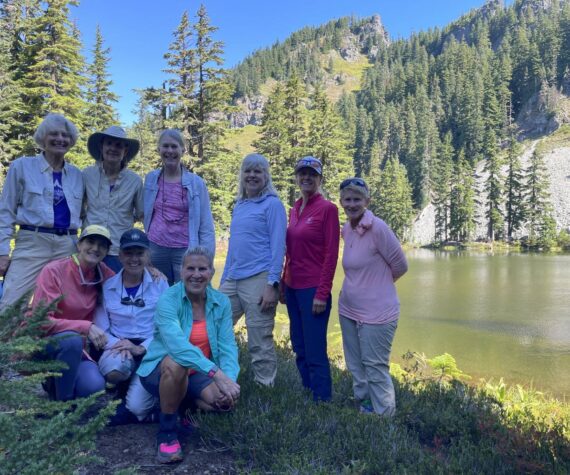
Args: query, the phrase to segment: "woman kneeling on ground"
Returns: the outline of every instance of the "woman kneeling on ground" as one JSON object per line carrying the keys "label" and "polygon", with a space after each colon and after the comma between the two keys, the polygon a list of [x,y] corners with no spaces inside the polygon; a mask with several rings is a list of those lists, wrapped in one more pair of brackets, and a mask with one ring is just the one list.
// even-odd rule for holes
{"label": "woman kneeling on ground", "polygon": [[339,301],[339,314],[346,364],[353,377],[353,388],[355,399],[360,403],[360,413],[375,413],[385,416],[393,416],[395,412],[395,393],[389,370],[389,362],[392,343],[397,326],[400,307],[395,282],[408,271],[407,261],[397,238],[385,222],[366,209],[370,202],[370,194],[367,184],[360,178],[348,178],[340,184],[340,202],[348,219],[341,232],[345,242],[342,264],[345,272],[345,276]]}
{"label": "woman kneeling on ground", "polygon": [[179,282],[165,291],[159,299],[155,316],[155,335],[138,370],[144,388],[150,393],[160,398],[160,426],[157,438],[157,451],[159,463],[179,462],[183,458],[177,432],[177,419],[179,410],[192,400],[199,409],[211,411],[232,409],[239,398],[240,388],[236,382],[239,371],[238,352],[233,331],[231,307],[228,297],[209,286],[214,273],[213,257],[209,249],[199,246],[187,250],[183,256]]}
{"label": "woman kneeling on ground", "polygon": [[154,314],[159,297],[169,286],[165,279],[154,279],[146,267],[149,262],[149,240],[145,233],[137,229],[132,229],[123,233],[120,238],[119,259],[122,269],[118,274],[106,281],[103,287],[103,301],[97,310],[94,321],[107,334],[107,343],[99,362],[99,369],[109,384],[129,383],[125,401],[118,406],[116,415],[111,418],[111,425],[134,423],[144,420],[155,404],[155,397],[151,395],[143,388],[139,377],[135,372],[152,340],[154,328]]}
{"label": "woman kneeling on ground", "polygon": [[93,323],[93,314],[100,296],[103,281],[112,276],[114,272],[102,262],[106,255],[111,244],[110,233],[104,226],[92,225],[83,229],[77,245],[78,252],[69,257],[50,262],[43,268],[38,277],[32,303],[32,309],[52,302],[60,297],[55,310],[48,313],[49,324],[45,331],[53,338],[46,348],[47,358],[64,362],[68,367],[60,371],[63,376],[49,379],[44,386],[51,399],[64,401],[87,396],[104,389],[105,382],[95,362],[88,356],[85,347],[88,340],[96,349],[101,349],[105,346],[107,338],[103,330]]}

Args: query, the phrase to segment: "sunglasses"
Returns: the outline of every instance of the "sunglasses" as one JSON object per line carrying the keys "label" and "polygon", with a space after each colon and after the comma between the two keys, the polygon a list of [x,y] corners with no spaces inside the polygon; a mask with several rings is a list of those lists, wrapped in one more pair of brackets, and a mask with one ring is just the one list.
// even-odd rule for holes
{"label": "sunglasses", "polygon": [[141,298],[140,297],[133,300],[130,296],[124,296],[126,297],[122,297],[120,303],[123,305],[130,305],[141,308],[145,307],[145,301]]}
{"label": "sunglasses", "polygon": [[90,281],[92,280],[86,280],[77,256],[77,255],[73,253],[72,258],[78,267],[80,278],[80,282],[82,286],[92,286],[97,285],[103,282],[104,278],[103,273],[99,264],[97,264],[96,268],[97,276],[96,280]]}
{"label": "sunglasses", "polygon": [[360,178],[348,178],[343,181],[340,185],[340,190],[342,190],[348,186],[353,185],[365,188],[368,191],[368,187],[364,180]]}

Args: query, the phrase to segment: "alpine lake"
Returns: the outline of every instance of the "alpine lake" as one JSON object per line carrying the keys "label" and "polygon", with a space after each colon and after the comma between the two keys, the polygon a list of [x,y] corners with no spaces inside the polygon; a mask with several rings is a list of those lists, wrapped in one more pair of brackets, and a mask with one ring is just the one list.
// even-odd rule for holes
{"label": "alpine lake", "polygon": [[[476,382],[481,378],[499,380],[546,392],[562,400],[570,397],[570,254],[498,253],[466,251],[436,251],[425,249],[406,250],[410,271],[397,282],[401,306],[401,313],[392,351],[392,362],[402,363],[402,355],[409,351],[425,354],[429,359],[447,352],[456,359],[457,366]],[[329,354],[343,354],[337,303],[344,276],[340,259],[333,286],[333,307],[328,332]],[[279,305],[275,332],[277,336],[288,334],[288,321],[285,305]],[[217,271],[212,284],[217,288],[223,268],[223,261],[216,262]]]}

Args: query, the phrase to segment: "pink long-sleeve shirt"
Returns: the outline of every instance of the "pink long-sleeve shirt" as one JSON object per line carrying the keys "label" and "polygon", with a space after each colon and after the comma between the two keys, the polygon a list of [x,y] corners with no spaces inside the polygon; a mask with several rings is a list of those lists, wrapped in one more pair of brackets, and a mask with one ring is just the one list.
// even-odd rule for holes
{"label": "pink long-sleeve shirt", "polygon": [[[42,302],[46,304],[63,295],[62,299],[58,302],[56,310],[48,313],[49,324],[45,329],[47,334],[50,335],[66,331],[74,331],[82,335],[87,336],[93,320],[93,315],[97,302],[98,294],[96,286],[91,286],[82,285],[78,265],[71,257],[51,261],[44,267],[37,278],[35,291],[33,296],[32,309],[34,309]],[[102,262],[100,265],[104,281],[115,273]],[[85,279],[92,280],[95,276],[95,270],[82,268]]]}
{"label": "pink long-sleeve shirt", "polygon": [[340,237],[340,228],[337,206],[317,193],[309,199],[302,213],[299,214],[302,200],[298,200],[290,211],[290,217],[286,237],[286,260],[283,280],[288,287],[295,289],[301,289],[317,287],[315,298],[326,302],[331,292],[332,285],[337,263]]}
{"label": "pink long-sleeve shirt", "polygon": [[345,276],[339,301],[339,315],[361,322],[371,324],[383,324],[398,320],[400,307],[398,296],[394,282],[406,272],[408,268],[407,262],[398,239],[384,221],[375,216],[367,209],[358,226],[354,230],[348,221],[342,229],[342,235],[345,242],[342,264],[345,272]]}

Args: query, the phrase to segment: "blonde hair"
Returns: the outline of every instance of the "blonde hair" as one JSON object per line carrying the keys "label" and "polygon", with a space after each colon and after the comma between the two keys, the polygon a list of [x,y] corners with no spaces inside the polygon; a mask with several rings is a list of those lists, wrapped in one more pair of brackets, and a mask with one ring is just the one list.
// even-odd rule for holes
{"label": "blonde hair", "polygon": [[272,182],[269,164],[267,160],[262,154],[253,153],[244,157],[240,169],[238,181],[238,186],[237,199],[247,199],[247,194],[245,189],[244,172],[248,169],[254,168],[255,169],[260,169],[263,173],[265,180],[265,185],[258,196],[262,196],[268,194],[273,194],[277,195],[277,192]]}

